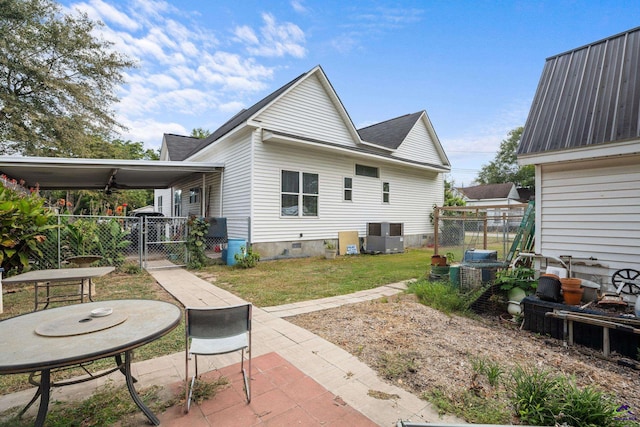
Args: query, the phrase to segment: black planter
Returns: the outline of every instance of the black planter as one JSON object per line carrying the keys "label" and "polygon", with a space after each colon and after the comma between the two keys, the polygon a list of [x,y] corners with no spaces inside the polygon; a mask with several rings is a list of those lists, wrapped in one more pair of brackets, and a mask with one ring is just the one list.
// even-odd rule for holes
{"label": "black planter", "polygon": [[538,283],[536,291],[536,296],[540,299],[545,301],[558,302],[562,302],[561,291],[561,284],[560,280],[554,277],[550,276],[539,276]]}

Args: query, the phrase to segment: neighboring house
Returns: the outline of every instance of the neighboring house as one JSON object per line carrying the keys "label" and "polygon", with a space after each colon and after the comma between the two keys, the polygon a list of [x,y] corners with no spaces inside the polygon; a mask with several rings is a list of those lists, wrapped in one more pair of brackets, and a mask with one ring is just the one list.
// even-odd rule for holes
{"label": "neighboring house", "polygon": [[425,111],[400,117],[357,130],[322,69],[318,66],[294,79],[246,110],[242,110],[205,139],[165,134],[161,150],[161,160],[223,163],[225,170],[173,186],[171,194],[157,193],[155,198],[171,196],[173,215],[200,215],[208,217],[226,217],[230,238],[246,238],[262,256],[270,257],[285,254],[321,254],[325,239],[337,240],[339,231],[357,231],[361,238],[366,237],[367,222],[403,222],[405,246],[421,246],[434,234],[429,218],[433,205],[442,205],[444,194],[444,173],[450,171],[450,164]]}
{"label": "neighboring house", "polygon": [[486,208],[487,216],[489,218],[488,227],[497,227],[505,225],[505,221],[502,217],[507,216],[506,224],[510,227],[516,227],[520,225],[524,209],[520,207],[514,208],[510,208],[511,205],[519,205],[528,200],[522,200],[519,192],[514,183],[501,183],[497,184],[480,185],[469,187],[462,187],[456,188],[457,193],[461,195],[467,206],[474,206]]}
{"label": "neighboring house", "polygon": [[640,27],[547,59],[524,130],[518,153],[518,160],[521,165],[535,165],[536,171],[536,252],[552,256],[569,255],[583,260],[573,260],[575,272],[600,274],[607,284],[612,273],[621,268],[640,269]]}

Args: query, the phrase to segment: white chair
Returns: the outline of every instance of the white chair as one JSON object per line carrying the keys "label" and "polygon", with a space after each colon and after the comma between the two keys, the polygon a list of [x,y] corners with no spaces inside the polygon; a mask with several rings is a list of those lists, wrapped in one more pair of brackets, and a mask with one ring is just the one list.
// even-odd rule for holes
{"label": "white chair", "polygon": [[[238,306],[219,307],[185,308],[185,335],[186,339],[185,372],[185,412],[189,412],[192,395],[196,377],[198,377],[198,355],[217,355],[241,351],[241,371],[243,375],[245,390],[248,404],[251,400],[250,386],[251,370],[251,326],[252,306],[249,302]],[[191,355],[195,355],[195,374],[189,382],[189,362]],[[245,350],[247,355],[248,363],[248,375],[244,368]]]}

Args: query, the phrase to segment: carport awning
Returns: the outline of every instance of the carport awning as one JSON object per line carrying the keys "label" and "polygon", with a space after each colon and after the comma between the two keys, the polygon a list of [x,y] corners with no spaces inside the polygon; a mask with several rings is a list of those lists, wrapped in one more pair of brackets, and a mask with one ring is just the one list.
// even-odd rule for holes
{"label": "carport awning", "polygon": [[205,173],[210,173],[224,170],[224,164],[201,162],[186,162],[135,160],[94,159],[31,157],[16,157],[0,156],[0,173],[17,180],[25,180],[25,187],[34,187],[38,185],[43,190],[62,189],[153,189],[168,188],[178,181]]}

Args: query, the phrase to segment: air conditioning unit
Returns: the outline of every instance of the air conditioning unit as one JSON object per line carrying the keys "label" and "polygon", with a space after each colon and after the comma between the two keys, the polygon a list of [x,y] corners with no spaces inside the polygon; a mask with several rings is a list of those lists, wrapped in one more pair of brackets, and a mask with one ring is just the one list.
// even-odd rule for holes
{"label": "air conditioning unit", "polygon": [[378,223],[367,223],[366,252],[371,253],[383,253],[387,254],[394,253],[400,253],[404,252],[404,246],[403,223],[397,223],[382,222]]}

